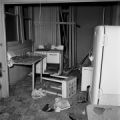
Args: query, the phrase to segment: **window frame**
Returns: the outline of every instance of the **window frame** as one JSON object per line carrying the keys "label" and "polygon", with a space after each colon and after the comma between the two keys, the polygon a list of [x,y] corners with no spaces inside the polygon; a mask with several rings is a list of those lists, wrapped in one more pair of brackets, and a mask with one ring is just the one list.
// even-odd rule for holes
{"label": "window frame", "polygon": [[[28,41],[32,41],[32,37],[31,33],[32,29],[32,19],[30,14],[29,13],[31,11],[31,7],[28,7],[28,11],[27,9],[28,12],[28,17],[24,16],[23,15],[23,6],[21,5],[18,6],[16,3],[15,8],[15,12],[13,13],[7,12],[6,13],[4,9],[5,15],[7,14],[16,16],[17,27],[16,25],[17,33],[16,31],[17,35],[17,40],[15,41],[8,41],[8,43],[6,39],[6,43],[8,47],[14,46],[17,46],[21,44],[27,43]],[[27,25],[28,28],[26,29],[24,28],[26,27],[24,23],[24,22],[26,19],[27,18],[28,27]],[[28,32],[27,37],[26,36],[25,34],[25,30],[28,30]],[[27,38],[29,38],[27,39],[25,39],[25,36],[26,38]]]}
{"label": "window frame", "polygon": [[[18,45],[20,43],[20,35],[19,35],[19,16],[18,15],[17,7],[15,6],[15,10],[14,10],[14,13],[10,13],[10,12],[5,12],[5,10],[4,11],[6,17],[6,14],[9,14],[9,15],[16,16],[16,29],[17,29],[17,32],[16,32],[17,33],[17,40],[16,41],[10,41],[10,42],[7,42],[7,40],[6,40],[6,43],[8,46],[15,46],[15,45]],[[7,28],[5,27],[5,29]],[[5,9],[5,8],[4,8]]]}
{"label": "window frame", "polygon": [[[31,32],[32,30],[32,7],[31,6],[27,6],[26,9],[27,7],[27,15],[25,15],[25,10],[24,12],[25,7],[23,5],[22,7],[23,17],[23,30],[24,38],[23,42],[25,42],[30,40],[31,42],[32,38]],[[26,28],[25,21],[27,24],[27,30]],[[25,32],[28,31],[27,33]],[[27,36],[26,37],[26,35],[27,35]],[[29,39],[26,39],[27,38]]]}

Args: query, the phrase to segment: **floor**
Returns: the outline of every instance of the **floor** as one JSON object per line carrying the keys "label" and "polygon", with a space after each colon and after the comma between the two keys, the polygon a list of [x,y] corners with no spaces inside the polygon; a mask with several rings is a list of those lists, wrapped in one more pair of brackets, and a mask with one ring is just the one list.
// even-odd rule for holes
{"label": "floor", "polygon": [[[87,104],[88,106],[88,102],[81,101],[81,100],[86,98],[86,94],[85,92],[81,92],[79,86],[81,85],[78,85],[77,88],[77,93],[72,97],[68,99],[66,100],[68,100],[70,104],[70,108],[65,110],[60,111],[62,112],[57,112],[53,111],[49,112],[43,111],[44,106],[47,104],[48,104],[52,107],[53,107],[55,102],[55,98],[59,96],[55,95],[48,94],[45,96],[36,100],[32,98],[31,93],[32,89],[31,84],[31,78],[32,77],[28,76],[23,80],[19,81],[19,82],[12,86],[10,86],[10,96],[9,98],[5,98],[0,100],[0,120],[87,120],[86,107]],[[75,72],[72,72],[72,75],[76,75],[78,78],[78,83],[80,84],[80,76],[79,71]],[[39,81],[36,81],[36,85],[37,87],[40,86],[39,83],[40,85]]]}

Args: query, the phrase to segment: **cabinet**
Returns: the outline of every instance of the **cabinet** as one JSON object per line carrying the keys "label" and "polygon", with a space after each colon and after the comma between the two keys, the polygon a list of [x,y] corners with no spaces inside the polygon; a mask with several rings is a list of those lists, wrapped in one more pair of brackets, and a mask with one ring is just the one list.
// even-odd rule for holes
{"label": "cabinet", "polygon": [[[43,74],[53,74],[60,75],[62,73],[63,67],[63,51],[59,50],[49,50],[49,51],[42,49],[44,50],[39,49],[35,51],[36,56],[38,53],[38,55],[41,54],[46,55],[46,58],[44,58],[43,63],[43,72],[42,70]],[[40,73],[40,65],[42,67],[39,62],[38,64],[37,62],[36,67],[36,73]]]}
{"label": "cabinet", "polygon": [[92,81],[93,71],[93,67],[82,67],[82,76],[81,87],[81,91],[86,91],[87,90],[87,86],[90,86]]}

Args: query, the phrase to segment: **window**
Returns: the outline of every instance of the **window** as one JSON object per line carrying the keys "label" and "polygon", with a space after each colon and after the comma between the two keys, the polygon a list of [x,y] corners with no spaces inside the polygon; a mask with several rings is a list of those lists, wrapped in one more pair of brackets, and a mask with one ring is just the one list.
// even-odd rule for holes
{"label": "window", "polygon": [[5,17],[6,33],[6,40],[8,44],[15,43],[23,43],[27,41],[27,40],[31,40],[32,38],[31,34],[32,20],[31,16],[32,12],[30,8],[32,7],[28,6],[22,5],[17,6],[19,5],[5,5]]}
{"label": "window", "polygon": [[18,42],[19,41],[18,26],[18,16],[15,11],[15,7],[13,6],[6,6],[5,9],[5,19],[6,33],[6,38],[7,42]]}
{"label": "window", "polygon": [[23,8],[23,17],[24,31],[24,36],[25,40],[31,40],[32,38],[31,34],[32,35],[31,33],[32,31],[31,32],[32,22],[32,18],[31,14],[32,16],[32,11],[31,7],[27,6],[29,5],[25,5],[21,8]]}

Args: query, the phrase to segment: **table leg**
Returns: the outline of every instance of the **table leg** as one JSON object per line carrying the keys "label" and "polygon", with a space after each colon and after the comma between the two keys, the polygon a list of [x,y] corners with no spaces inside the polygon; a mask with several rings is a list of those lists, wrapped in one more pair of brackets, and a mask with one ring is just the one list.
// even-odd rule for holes
{"label": "table leg", "polygon": [[42,79],[43,69],[43,60],[41,60],[40,69],[41,69],[40,72],[41,70],[40,77],[40,83],[42,83]]}
{"label": "table leg", "polygon": [[32,64],[32,90],[34,90],[35,77],[35,66],[36,65]]}

